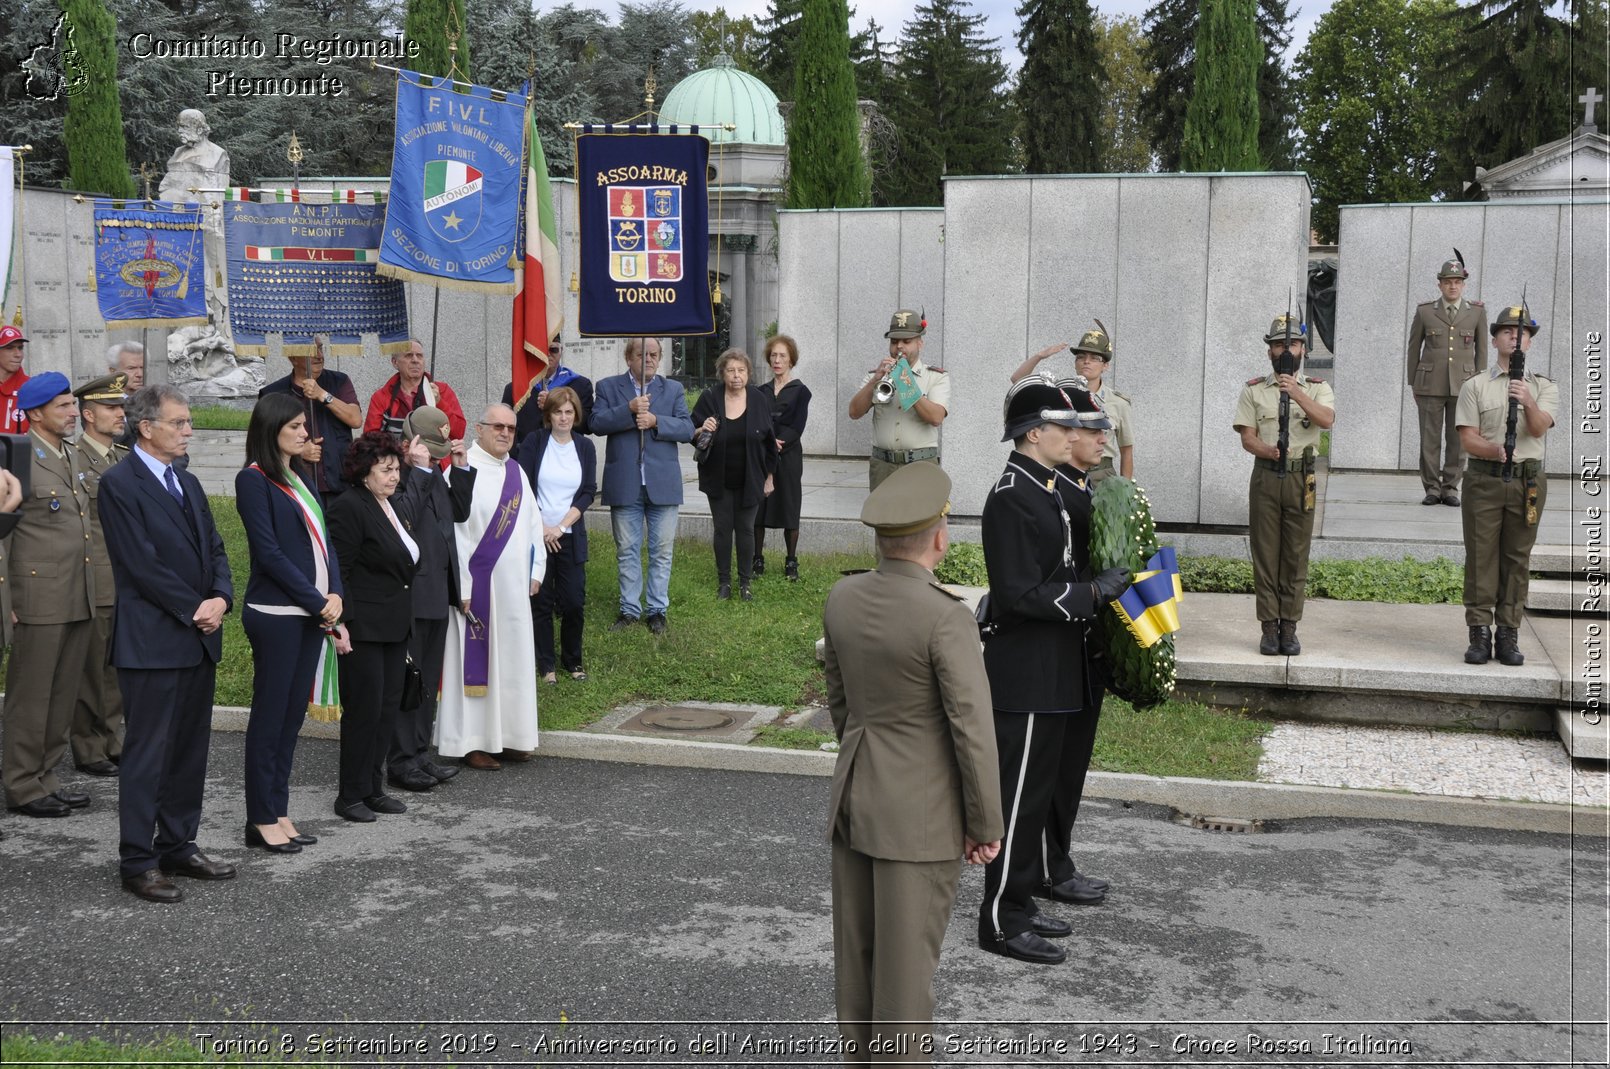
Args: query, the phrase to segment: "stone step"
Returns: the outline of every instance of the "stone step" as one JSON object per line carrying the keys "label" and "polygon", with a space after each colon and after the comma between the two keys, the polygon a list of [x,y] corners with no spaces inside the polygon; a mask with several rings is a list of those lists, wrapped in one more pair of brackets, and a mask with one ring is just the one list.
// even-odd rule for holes
{"label": "stone step", "polygon": [[1526,606],[1528,612],[1569,613],[1576,611],[1581,600],[1582,586],[1569,579],[1535,578],[1530,581]]}

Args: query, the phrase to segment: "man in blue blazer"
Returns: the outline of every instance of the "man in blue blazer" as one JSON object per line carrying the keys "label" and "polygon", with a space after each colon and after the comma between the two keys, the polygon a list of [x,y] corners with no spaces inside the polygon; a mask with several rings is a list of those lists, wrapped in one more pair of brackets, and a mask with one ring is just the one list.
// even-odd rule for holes
{"label": "man in blue blazer", "polygon": [[232,581],[224,547],[199,479],[174,463],[186,455],[192,430],[188,400],[177,388],[162,383],[142,388],[128,399],[127,418],[137,437],[132,454],[101,476],[98,506],[117,591],[110,652],[125,706],[125,741],[120,773],[120,870],[126,890],[149,901],[172,903],[184,898],[170,875],[217,881],[234,877],[235,866],[209,859],[196,845],[206,773],[216,666],[222,655],[222,621],[232,604]]}
{"label": "man in blue blazer", "polygon": [[[619,589],[619,615],[610,630],[624,630],[646,615],[646,624],[656,635],[665,632],[674,539],[683,490],[677,445],[692,440],[693,428],[682,384],[656,375],[662,353],[659,338],[631,338],[625,346],[627,373],[599,380],[590,423],[591,433],[607,437],[603,492],[604,503],[610,507],[613,533],[616,542]],[[645,602],[640,554],[647,526],[648,586]]]}

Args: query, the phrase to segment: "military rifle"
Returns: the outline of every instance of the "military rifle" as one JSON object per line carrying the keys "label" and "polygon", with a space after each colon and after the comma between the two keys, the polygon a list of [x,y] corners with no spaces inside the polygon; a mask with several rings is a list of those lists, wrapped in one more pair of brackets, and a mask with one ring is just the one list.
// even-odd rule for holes
{"label": "military rifle", "polygon": [[[1287,474],[1289,449],[1290,398],[1289,393],[1282,389],[1279,396],[1277,449],[1278,453],[1278,479],[1284,479]],[[1277,380],[1279,375],[1295,375],[1296,370],[1293,364],[1290,344],[1291,338],[1291,323],[1292,291],[1288,286],[1288,308],[1284,323],[1284,334],[1283,349],[1276,366]]]}
{"label": "military rifle", "polygon": [[[1511,482],[1514,472],[1514,454],[1517,438],[1520,402],[1511,394],[1508,404],[1504,444],[1504,458],[1501,473],[1502,481]],[[1520,342],[1530,320],[1529,312],[1523,286],[1523,296],[1513,349],[1509,361],[1508,377],[1511,383],[1523,380],[1525,372],[1525,355]]]}

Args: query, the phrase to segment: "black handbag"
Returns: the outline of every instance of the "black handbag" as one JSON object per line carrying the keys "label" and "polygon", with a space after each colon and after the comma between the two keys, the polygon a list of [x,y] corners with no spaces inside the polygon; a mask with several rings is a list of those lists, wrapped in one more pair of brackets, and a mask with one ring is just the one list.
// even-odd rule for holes
{"label": "black handbag", "polygon": [[713,432],[701,430],[695,434],[693,458],[696,465],[701,465],[707,462],[715,436]]}
{"label": "black handbag", "polygon": [[422,672],[412,660],[411,655],[405,655],[404,675],[400,711],[411,712],[418,709],[423,701]]}

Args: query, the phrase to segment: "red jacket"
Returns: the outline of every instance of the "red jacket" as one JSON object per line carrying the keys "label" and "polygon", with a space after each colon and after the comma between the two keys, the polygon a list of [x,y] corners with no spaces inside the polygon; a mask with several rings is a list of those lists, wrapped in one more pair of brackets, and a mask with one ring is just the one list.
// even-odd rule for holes
{"label": "red jacket", "polygon": [[427,383],[436,393],[435,407],[440,409],[448,416],[450,436],[456,440],[464,437],[467,425],[460,403],[450,386],[425,376],[413,398],[405,397],[399,387],[399,375],[395,374],[371,396],[363,429],[365,433],[381,429],[383,417],[390,416],[398,420],[405,419],[415,408],[430,403],[421,395]]}
{"label": "red jacket", "polygon": [[31,377],[20,369],[0,384],[0,433],[15,434],[25,434],[28,430],[29,422],[25,414],[17,406],[17,393]]}

